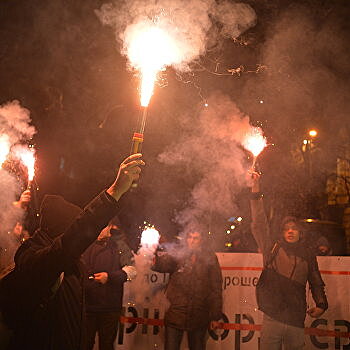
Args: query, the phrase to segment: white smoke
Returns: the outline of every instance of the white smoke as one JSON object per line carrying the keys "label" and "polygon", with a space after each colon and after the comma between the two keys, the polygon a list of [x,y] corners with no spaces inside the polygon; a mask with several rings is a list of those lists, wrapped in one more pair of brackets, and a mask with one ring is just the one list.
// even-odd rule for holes
{"label": "white smoke", "polygon": [[34,127],[30,125],[31,119],[29,110],[25,108],[20,105],[19,101],[15,100],[14,101],[8,102],[0,106],[0,134],[4,134],[8,135],[11,145],[13,145],[20,141],[27,140],[31,139],[34,135],[36,131]]}
{"label": "white smoke", "polygon": [[12,232],[17,222],[21,221],[24,214],[24,210],[15,207],[13,204],[18,198],[20,191],[20,186],[15,177],[3,169],[0,169],[0,245],[1,262],[0,269],[4,268],[12,259],[16,249],[18,248],[18,243],[13,233]]}
{"label": "white smoke", "polygon": [[[135,266],[137,270],[137,275],[134,281],[131,282],[130,288],[131,292],[136,303],[140,303],[143,306],[146,301],[144,297],[151,294],[151,286],[149,280],[146,280],[145,276],[149,275],[153,261],[155,252],[158,247],[158,244],[160,236],[158,231],[153,227],[145,227],[141,235],[140,247],[138,251],[135,255]],[[140,291],[144,291],[141,294]]]}
{"label": "white smoke", "polygon": [[184,133],[182,139],[173,144],[158,157],[159,161],[171,166],[182,169],[183,176],[192,179],[193,185],[188,201],[177,214],[175,220],[185,231],[200,230],[207,233],[210,228],[210,221],[217,217],[223,219],[230,217],[237,209],[235,196],[246,183],[246,177],[248,164],[245,165],[246,155],[241,146],[245,136],[251,131],[252,127],[249,122],[249,117],[241,112],[235,104],[229,97],[217,94],[208,99],[208,107],[202,107],[198,114],[185,117],[188,128]]}
{"label": "white smoke", "polygon": [[5,231],[13,228],[16,223],[21,216],[22,212],[14,207],[13,204],[18,198],[17,197],[20,191],[20,187],[18,182],[15,177],[3,169],[0,169],[0,191],[1,195],[0,206],[0,215],[1,231]]}
{"label": "white smoke", "polygon": [[[1,253],[8,255],[16,249],[15,240],[12,231],[16,224],[22,220],[25,211],[14,206],[14,202],[18,199],[21,191],[20,184],[17,178],[4,169],[0,169],[0,245]],[[30,125],[31,120],[29,111],[21,106],[19,102],[15,100],[7,103],[0,106],[0,136],[2,136],[2,140],[6,139],[9,143],[9,147],[19,147],[17,144],[30,140],[36,132],[35,128]]]}
{"label": "white smoke", "polygon": [[[185,71],[189,69],[189,63],[204,54],[210,42],[216,43],[220,36],[235,38],[256,23],[256,15],[254,11],[249,5],[242,3],[232,3],[226,0],[217,5],[216,0],[165,0],[157,1],[139,0],[131,1],[127,0],[122,2],[105,4],[96,12],[102,23],[114,27],[116,32],[116,37],[122,46],[122,54],[129,56],[130,39],[134,31],[139,31],[146,26],[152,24],[164,30],[172,39],[181,54],[171,62],[166,62],[167,65],[171,65],[178,70]],[[213,40],[213,33],[217,34],[216,40]]]}

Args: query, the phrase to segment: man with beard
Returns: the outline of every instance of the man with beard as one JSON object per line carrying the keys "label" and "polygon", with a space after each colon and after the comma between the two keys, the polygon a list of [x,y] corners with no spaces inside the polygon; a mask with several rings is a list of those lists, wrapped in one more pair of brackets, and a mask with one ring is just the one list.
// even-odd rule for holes
{"label": "man with beard", "polygon": [[[264,210],[259,181],[260,175],[255,172],[252,176],[251,210],[252,214],[252,232],[263,255],[264,267],[256,288],[257,301],[259,308],[263,313],[263,321],[261,335],[261,350],[280,350],[283,343],[284,349],[296,350],[304,348],[304,324],[306,313],[315,318],[320,317],[328,307],[328,303],[324,290],[324,284],[319,271],[315,253],[305,243],[299,222],[295,217],[287,216],[282,220],[279,239],[275,241],[271,238],[268,222]],[[310,286],[315,305],[307,310],[306,295],[306,285],[307,281]]]}

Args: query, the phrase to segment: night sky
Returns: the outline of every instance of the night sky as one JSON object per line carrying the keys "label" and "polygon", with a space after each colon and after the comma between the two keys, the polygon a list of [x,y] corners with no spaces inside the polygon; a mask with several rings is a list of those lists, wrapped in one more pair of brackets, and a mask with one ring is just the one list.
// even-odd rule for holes
{"label": "night sky", "polygon": [[[334,220],[326,206],[325,182],[335,171],[337,157],[346,157],[345,150],[349,147],[350,23],[350,1],[317,1],[259,0],[246,2],[256,11],[257,24],[235,39],[225,38],[212,45],[207,53],[191,64],[191,72],[179,73],[170,68],[164,72],[161,86],[157,86],[150,104],[143,151],[146,164],[138,189],[125,198],[122,222],[130,234],[136,234],[136,228],[145,220],[151,221],[166,235],[175,235],[181,228],[173,219],[191,203],[191,192],[205,175],[202,168],[191,167],[191,163],[170,165],[160,161],[159,154],[180,149],[187,135],[195,135],[205,102],[219,109],[223,100],[228,99],[244,114],[249,116],[251,124],[261,126],[271,144],[260,157],[259,166],[263,174],[263,186],[268,202],[281,215],[290,212],[299,216],[313,216],[321,219]],[[102,25],[94,11],[102,6],[103,1],[77,0],[54,0],[46,1],[2,0],[0,4],[0,103],[17,100],[31,112],[32,123],[37,131],[33,141],[37,150],[37,181],[40,187],[40,196],[46,193],[56,193],[77,204],[82,206],[112,181],[119,162],[130,153],[131,137],[139,117],[138,76],[127,68],[127,59],[122,56],[112,28]],[[230,195],[235,206],[234,212],[228,216],[202,212],[204,223],[211,222],[213,232],[222,233],[229,216],[249,217],[246,197],[247,191],[242,182],[235,180],[235,190]],[[300,151],[302,143],[311,127],[318,130],[312,162],[312,174],[308,173]],[[203,137],[203,149],[195,148],[200,159],[211,158]],[[233,162],[225,151],[218,150],[214,157],[223,157],[229,162]],[[240,163],[249,166],[248,155],[242,150]],[[216,166],[217,158],[205,164],[208,169]]]}

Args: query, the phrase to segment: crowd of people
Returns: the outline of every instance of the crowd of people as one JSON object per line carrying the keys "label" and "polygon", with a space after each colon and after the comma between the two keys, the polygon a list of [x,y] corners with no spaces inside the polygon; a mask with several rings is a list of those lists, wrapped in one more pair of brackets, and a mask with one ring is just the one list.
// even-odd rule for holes
{"label": "crowd of people", "polygon": [[[2,321],[7,327],[7,333],[0,326],[3,349],[91,350],[97,346],[101,350],[113,350],[122,308],[124,284],[137,276],[134,257],[118,219],[119,205],[118,201],[139,177],[144,164],[141,154],[135,154],[128,157],[121,163],[115,181],[83,209],[56,195],[46,195],[42,202],[40,212],[40,226],[30,239],[18,223],[13,231],[18,248],[14,257],[14,268],[3,275],[0,285],[0,300]],[[259,174],[253,172],[251,188],[252,233],[263,256],[264,267],[256,288],[257,303],[263,314],[260,349],[264,350],[297,349],[304,348],[304,321],[307,314],[317,319],[329,308],[318,266],[315,251],[306,245],[301,226],[295,217],[285,217],[281,224],[278,239],[274,241],[264,209]],[[203,232],[194,229],[186,233],[182,249],[168,251],[159,249],[155,252],[152,270],[170,275],[165,294],[170,304],[164,315],[165,333],[164,350],[179,350],[186,332],[189,350],[204,350],[206,346],[206,333],[209,328],[214,330],[222,326],[223,300],[221,271],[216,254],[210,249]],[[30,194],[26,190],[14,205],[25,209],[30,201]],[[306,302],[306,282],[310,285],[315,306],[307,309]],[[98,345],[94,343],[98,333]]]}

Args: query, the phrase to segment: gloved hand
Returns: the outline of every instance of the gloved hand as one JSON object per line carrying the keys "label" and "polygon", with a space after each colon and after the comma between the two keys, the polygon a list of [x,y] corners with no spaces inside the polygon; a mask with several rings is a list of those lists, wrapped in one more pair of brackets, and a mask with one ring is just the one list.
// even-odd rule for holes
{"label": "gloved hand", "polygon": [[122,269],[127,275],[127,280],[130,281],[136,278],[137,272],[135,267],[133,266],[127,265],[122,268]]}

